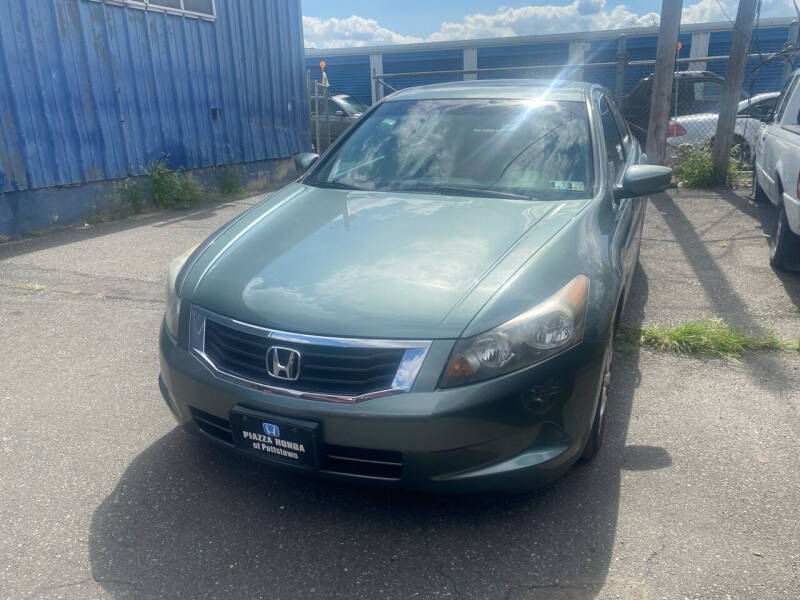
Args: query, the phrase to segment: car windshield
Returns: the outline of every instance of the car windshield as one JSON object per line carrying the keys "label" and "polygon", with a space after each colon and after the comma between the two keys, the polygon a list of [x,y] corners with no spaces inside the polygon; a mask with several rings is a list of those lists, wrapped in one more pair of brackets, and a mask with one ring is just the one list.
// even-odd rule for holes
{"label": "car windshield", "polygon": [[349,95],[336,96],[336,99],[349,115],[361,114],[370,108],[369,106],[365,103]]}
{"label": "car windshield", "polygon": [[585,197],[593,192],[593,168],[590,131],[586,103],[577,101],[460,99],[444,100],[396,100],[383,103],[346,138],[304,181],[312,186],[381,191],[412,191],[430,193],[547,199],[561,199]]}

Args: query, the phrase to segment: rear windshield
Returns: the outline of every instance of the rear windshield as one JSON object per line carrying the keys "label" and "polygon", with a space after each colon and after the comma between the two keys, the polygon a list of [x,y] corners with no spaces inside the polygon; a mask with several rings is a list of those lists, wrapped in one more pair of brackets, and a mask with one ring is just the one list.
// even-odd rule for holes
{"label": "rear windshield", "polygon": [[401,100],[385,102],[364,120],[305,180],[308,185],[379,191],[402,190],[459,195],[505,195],[539,199],[563,199],[592,196],[593,168],[590,131],[586,104],[582,102],[535,100],[530,101],[469,99],[465,100]]}

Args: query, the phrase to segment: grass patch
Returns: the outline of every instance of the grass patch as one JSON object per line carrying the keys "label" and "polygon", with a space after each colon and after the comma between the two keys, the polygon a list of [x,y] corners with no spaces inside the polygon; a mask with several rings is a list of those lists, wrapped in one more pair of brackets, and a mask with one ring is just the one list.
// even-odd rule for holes
{"label": "grass patch", "polygon": [[164,160],[151,162],[144,170],[146,176],[148,181],[151,198],[154,205],[160,208],[172,208],[178,185],[178,181],[174,172],[168,168]]}
{"label": "grass patch", "polygon": [[681,148],[674,168],[674,173],[679,182],[688,187],[703,188],[716,187],[720,185],[732,186],[736,180],[738,171],[735,161],[730,160],[725,182],[719,182],[714,176],[714,172],[711,147],[709,143],[698,146],[691,146],[687,148]]}
{"label": "grass patch", "polygon": [[123,201],[130,209],[132,214],[139,214],[143,212],[147,206],[147,199],[146,194],[138,184],[134,184],[126,187],[123,193]]}
{"label": "grass patch", "polygon": [[647,326],[636,328],[620,327],[617,337],[626,343],[640,345],[658,350],[688,355],[701,355],[725,358],[738,358],[747,350],[781,350],[795,347],[782,341],[772,334],[761,336],[748,335],[733,328],[720,319],[703,319],[688,322],[672,327]]}
{"label": "grass patch", "polygon": [[237,195],[242,191],[241,180],[235,167],[228,165],[220,169],[220,174],[218,180],[220,191],[223,197],[228,197]]}
{"label": "grass patch", "polygon": [[11,288],[19,290],[30,291],[44,291],[47,289],[45,286],[37,284],[29,284],[22,283],[18,284],[12,284]]}
{"label": "grass patch", "polygon": [[[169,169],[164,159],[151,162],[144,170],[149,190],[150,204],[154,207],[160,209],[169,209],[174,208],[187,209],[199,204],[202,198],[202,191],[198,183],[184,174]],[[147,204],[142,195],[129,189],[127,193],[127,200],[134,213],[142,212]]]}
{"label": "grass patch", "polygon": [[193,207],[201,201],[201,192],[199,184],[195,181],[185,176],[178,177],[173,206],[177,208],[186,209]]}

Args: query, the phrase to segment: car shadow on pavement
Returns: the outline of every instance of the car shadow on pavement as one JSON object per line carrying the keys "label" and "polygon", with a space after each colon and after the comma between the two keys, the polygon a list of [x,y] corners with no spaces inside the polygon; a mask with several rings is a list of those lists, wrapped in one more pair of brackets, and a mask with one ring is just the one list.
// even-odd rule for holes
{"label": "car shadow on pavement", "polygon": [[[177,428],[135,457],[112,492],[93,514],[89,544],[93,578],[114,598],[153,597],[180,598],[425,598],[451,595],[466,598],[557,598],[586,599],[611,591],[637,596],[636,582],[615,582],[607,577],[614,547],[622,469],[657,469],[671,464],[664,448],[624,447],[635,390],[639,384],[638,351],[615,354],[605,445],[594,462],[574,467],[565,477],[539,492],[522,495],[432,495],[310,478],[245,460]],[[648,281],[639,266],[625,321],[632,325],[641,321]]]}

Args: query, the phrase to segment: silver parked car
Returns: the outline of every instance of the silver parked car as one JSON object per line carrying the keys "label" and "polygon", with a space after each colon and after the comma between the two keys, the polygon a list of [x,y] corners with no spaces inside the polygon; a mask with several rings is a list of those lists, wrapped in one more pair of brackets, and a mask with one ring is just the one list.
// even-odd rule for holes
{"label": "silver parked car", "polygon": [[[779,92],[770,92],[753,96],[739,102],[734,138],[734,146],[738,148],[737,157],[741,163],[748,163],[752,160],[753,152],[757,145],[759,132],[763,122],[767,120],[773,112],[779,96]],[[718,111],[680,116],[671,120],[667,131],[668,143],[673,146],[682,144],[701,145],[711,141],[716,131]]]}
{"label": "silver parked car", "polygon": [[324,148],[327,143],[327,127],[330,123],[330,140],[333,141],[349,128],[369,107],[366,103],[348,94],[336,94],[327,97],[327,112],[326,108],[326,99],[322,96],[312,96],[310,104],[311,120],[311,131],[312,141],[315,149],[320,149],[316,138],[317,132],[317,121],[319,121],[319,136]]}

